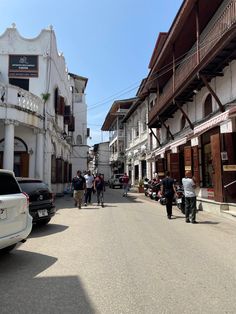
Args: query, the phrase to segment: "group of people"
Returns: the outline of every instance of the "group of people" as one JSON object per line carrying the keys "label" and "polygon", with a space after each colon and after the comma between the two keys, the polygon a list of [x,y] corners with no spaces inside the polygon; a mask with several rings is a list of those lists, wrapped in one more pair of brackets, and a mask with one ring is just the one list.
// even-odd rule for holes
{"label": "group of people", "polygon": [[97,200],[97,205],[101,205],[103,208],[104,204],[104,199],[105,183],[103,175],[99,173],[95,176],[91,175],[91,171],[87,171],[83,176],[82,171],[78,170],[76,175],[72,180],[73,197],[75,202],[75,206],[77,206],[80,210],[84,201],[84,206],[87,206],[87,204],[91,204],[92,194],[96,192]]}
{"label": "group of people", "polygon": [[[182,180],[183,188],[184,188],[185,204],[185,219],[186,223],[191,223],[195,224],[197,223],[196,218],[196,195],[195,191],[196,185],[196,181],[194,177],[192,176],[191,171],[186,171],[185,176]],[[172,205],[174,196],[176,193],[176,189],[174,179],[170,177],[170,174],[167,170],[165,177],[161,182],[161,194],[166,200],[166,207],[167,215],[168,219],[171,219],[172,215]]]}

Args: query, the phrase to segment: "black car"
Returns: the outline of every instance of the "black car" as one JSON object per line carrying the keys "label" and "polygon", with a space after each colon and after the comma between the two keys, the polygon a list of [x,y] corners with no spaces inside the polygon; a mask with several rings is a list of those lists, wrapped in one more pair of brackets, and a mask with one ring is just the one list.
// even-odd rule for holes
{"label": "black car", "polygon": [[29,178],[22,178],[18,177],[17,180],[23,192],[27,193],[29,197],[29,210],[30,214],[33,218],[33,223],[42,224],[48,224],[51,219],[51,217],[55,215],[56,210],[54,200],[54,195],[49,189],[47,185],[42,180]]}

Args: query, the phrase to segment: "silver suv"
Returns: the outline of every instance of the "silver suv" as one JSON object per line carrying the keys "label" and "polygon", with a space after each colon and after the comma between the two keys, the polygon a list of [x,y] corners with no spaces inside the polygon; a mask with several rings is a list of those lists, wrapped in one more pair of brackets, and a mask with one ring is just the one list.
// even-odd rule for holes
{"label": "silver suv", "polygon": [[109,179],[108,183],[110,188],[114,188],[118,186],[120,188],[122,188],[122,182],[120,182],[120,178],[125,175],[123,174],[115,174]]}
{"label": "silver suv", "polygon": [[30,233],[32,228],[32,218],[29,213],[29,199],[27,194],[23,193],[15,177],[13,172],[6,170],[1,169],[0,172],[0,253],[6,253],[10,251],[15,247],[17,243],[21,242],[25,242],[25,240]]}

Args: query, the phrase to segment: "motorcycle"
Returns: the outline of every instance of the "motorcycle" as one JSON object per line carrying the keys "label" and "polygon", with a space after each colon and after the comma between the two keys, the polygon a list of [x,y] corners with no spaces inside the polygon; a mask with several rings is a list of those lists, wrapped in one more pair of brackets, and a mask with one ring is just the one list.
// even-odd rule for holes
{"label": "motorcycle", "polygon": [[185,199],[183,186],[180,185],[176,187],[176,196],[175,201],[177,206],[181,211],[184,215],[185,213]]}
{"label": "motorcycle", "polygon": [[154,200],[158,201],[160,197],[159,193],[160,189],[160,184],[161,186],[160,182],[153,181],[149,181],[147,191],[146,189],[145,194],[148,198],[149,197]]}

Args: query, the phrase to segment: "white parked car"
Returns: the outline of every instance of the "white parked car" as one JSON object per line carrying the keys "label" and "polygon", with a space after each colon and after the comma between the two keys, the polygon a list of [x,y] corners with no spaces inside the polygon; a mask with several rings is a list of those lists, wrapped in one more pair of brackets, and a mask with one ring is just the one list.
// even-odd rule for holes
{"label": "white parked car", "polygon": [[120,180],[122,176],[123,178],[124,174],[113,174],[111,178],[108,181],[108,183],[109,187],[113,189],[118,186],[120,188],[122,188],[123,185],[121,181]]}
{"label": "white parked car", "polygon": [[0,253],[6,253],[10,251],[15,247],[18,242],[24,242],[30,233],[32,228],[32,218],[29,213],[29,199],[27,194],[23,193],[12,171],[0,169]]}

